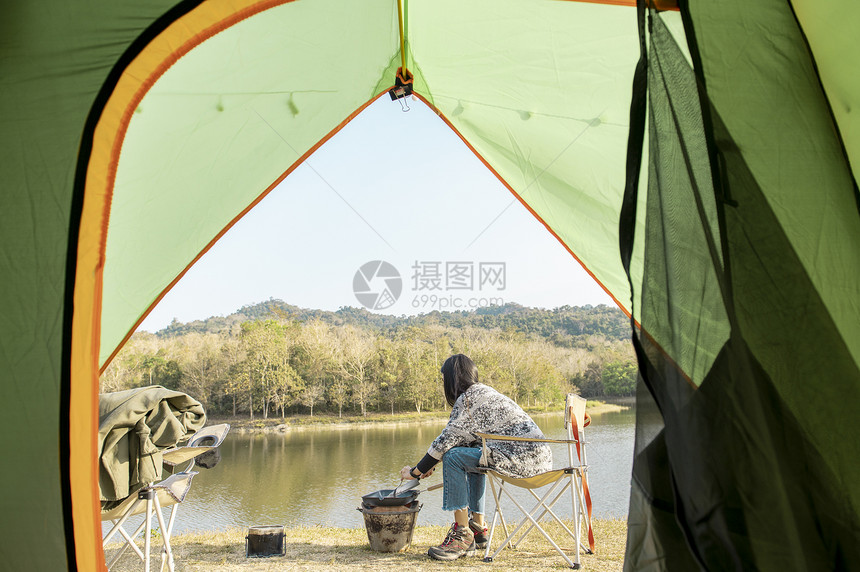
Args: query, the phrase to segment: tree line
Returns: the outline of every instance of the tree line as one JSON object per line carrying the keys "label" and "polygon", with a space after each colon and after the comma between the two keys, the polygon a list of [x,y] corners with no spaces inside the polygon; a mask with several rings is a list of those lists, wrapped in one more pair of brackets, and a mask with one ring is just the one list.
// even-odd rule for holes
{"label": "tree line", "polygon": [[[468,355],[478,364],[480,379],[526,406],[550,406],[561,402],[569,390],[586,396],[631,395],[635,388],[636,366],[628,335],[619,334],[626,319],[620,311],[605,306],[540,310],[511,305],[489,313],[467,312],[439,312],[417,317],[382,317],[356,308],[330,312],[314,310],[301,312],[278,301],[269,301],[236,319],[216,317],[186,325],[175,322],[159,333],[136,332],[101,376],[100,390],[108,392],[149,385],[160,385],[187,393],[200,401],[210,414],[279,417],[295,414],[366,414],[370,411],[421,411],[445,409],[440,369],[445,359],[456,352]],[[576,322],[576,315],[587,318]]]}
{"label": "tree line", "polygon": [[318,320],[335,326],[350,325],[381,333],[408,326],[424,327],[439,326],[451,329],[469,327],[489,329],[513,330],[546,339],[565,347],[583,347],[589,336],[596,335],[612,340],[630,340],[630,320],[617,308],[604,305],[592,306],[564,306],[553,309],[531,308],[512,303],[466,311],[435,311],[414,316],[397,316],[373,313],[363,308],[344,307],[335,312],[296,307],[275,298],[252,305],[248,305],[225,317],[219,316],[183,323],[176,320],[155,335],[162,338],[174,337],[186,333],[237,333],[242,323],[273,318],[303,322]]}

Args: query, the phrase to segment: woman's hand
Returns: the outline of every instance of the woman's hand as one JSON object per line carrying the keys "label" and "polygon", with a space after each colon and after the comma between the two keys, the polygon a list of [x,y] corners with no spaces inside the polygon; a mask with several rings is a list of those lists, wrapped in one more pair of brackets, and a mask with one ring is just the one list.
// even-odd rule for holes
{"label": "woman's hand", "polygon": [[[413,467],[406,466],[401,469],[400,474],[401,480],[410,480],[415,478],[411,472]],[[425,473],[420,475],[418,478],[423,479],[432,475],[435,470],[435,466]]]}

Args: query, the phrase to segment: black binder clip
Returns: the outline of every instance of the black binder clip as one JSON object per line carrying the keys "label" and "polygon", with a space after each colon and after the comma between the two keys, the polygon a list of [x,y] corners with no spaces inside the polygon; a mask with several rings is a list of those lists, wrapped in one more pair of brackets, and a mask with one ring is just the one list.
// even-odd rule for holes
{"label": "black binder clip", "polygon": [[413,75],[407,70],[404,71],[402,67],[399,67],[395,79],[395,86],[389,90],[389,94],[392,101],[399,100],[403,111],[406,112],[410,110],[407,103],[407,97],[413,94]]}

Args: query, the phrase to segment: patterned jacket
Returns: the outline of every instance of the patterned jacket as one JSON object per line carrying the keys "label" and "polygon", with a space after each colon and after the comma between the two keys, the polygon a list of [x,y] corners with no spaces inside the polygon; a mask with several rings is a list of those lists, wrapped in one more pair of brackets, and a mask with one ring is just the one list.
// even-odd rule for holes
{"label": "patterned jacket", "polygon": [[[479,432],[510,436],[544,438],[543,433],[529,416],[512,400],[489,386],[479,383],[473,385],[456,400],[447,425],[430,446],[427,454],[440,461],[446,451],[455,447],[480,446]],[[489,454],[486,460],[487,466],[500,473],[517,478],[529,477],[552,469],[552,454],[548,444],[509,441],[487,440]]]}

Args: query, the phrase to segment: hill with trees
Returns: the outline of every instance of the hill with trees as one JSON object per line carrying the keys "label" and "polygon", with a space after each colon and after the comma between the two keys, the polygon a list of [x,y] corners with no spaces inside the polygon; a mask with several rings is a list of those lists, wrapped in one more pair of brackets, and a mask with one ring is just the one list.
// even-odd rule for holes
{"label": "hill with trees", "polygon": [[526,307],[513,303],[467,311],[442,312],[436,311],[415,316],[395,316],[373,313],[363,308],[343,307],[335,312],[297,307],[276,299],[245,306],[225,317],[220,316],[184,323],[174,320],[170,325],[155,334],[162,339],[188,333],[235,333],[243,322],[270,319],[305,322],[316,319],[334,326],[352,325],[380,332],[406,327],[436,325],[448,328],[469,328],[514,330],[527,335],[533,334],[553,341],[557,345],[573,347],[585,337],[596,335],[612,340],[630,340],[630,320],[617,308],[604,305],[592,306],[564,306],[552,310]]}
{"label": "hill with trees", "polygon": [[184,323],[176,321],[157,333],[136,332],[100,378],[102,392],[156,384],[186,392],[201,401],[210,413],[269,417],[299,414],[387,411],[444,409],[439,368],[448,355],[464,352],[476,361],[481,379],[526,406],[556,405],[571,389],[589,397],[632,394],[635,386],[636,365],[630,341],[629,320],[620,310],[606,306],[563,307],[549,310],[510,304],[471,311],[435,312],[413,316],[389,316],[347,306],[334,312],[294,307],[278,299],[242,307],[233,314]]}

